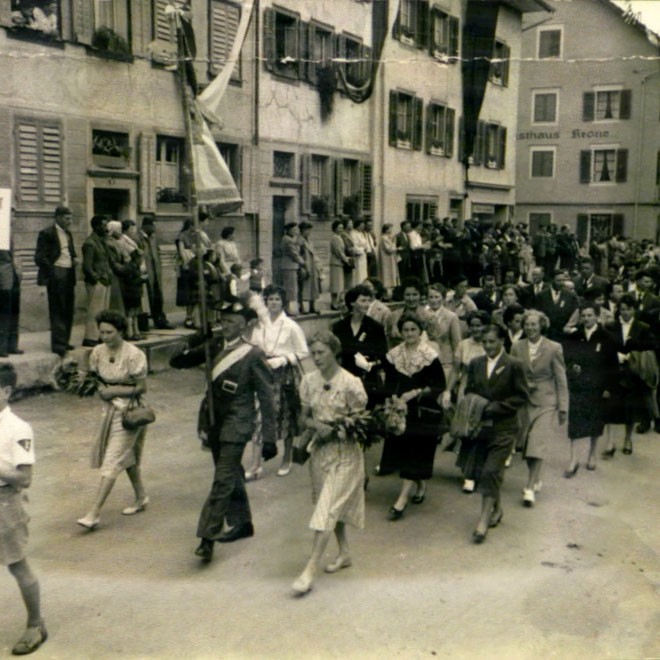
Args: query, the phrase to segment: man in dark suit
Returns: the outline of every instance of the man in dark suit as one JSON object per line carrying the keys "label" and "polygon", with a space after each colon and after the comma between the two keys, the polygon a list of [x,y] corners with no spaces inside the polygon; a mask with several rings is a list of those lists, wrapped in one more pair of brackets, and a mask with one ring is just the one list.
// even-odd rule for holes
{"label": "man in dark suit", "polygon": [[47,287],[48,304],[51,330],[51,351],[61,357],[73,347],[69,344],[71,329],[73,323],[74,305],[76,254],[70,229],[73,214],[68,207],[58,206],[55,211],[53,225],[42,230],[38,236],[35,254],[35,262],[38,267],[37,285]]}
{"label": "man in dark suit", "polygon": [[638,272],[635,278],[635,285],[633,294],[638,304],[637,318],[651,327],[652,331],[657,332],[660,312],[660,299],[655,293],[656,286],[655,273],[651,270],[645,269]]}
{"label": "man in dark suit", "polygon": [[598,290],[604,293],[609,281],[604,277],[595,274],[593,261],[591,257],[583,257],[580,262],[580,268],[581,274],[574,280],[576,293],[582,299],[587,292]]}
{"label": "man in dark suit", "polygon": [[482,511],[473,535],[474,543],[481,543],[485,538],[489,527],[496,527],[503,515],[500,499],[500,490],[502,485],[506,461],[513,449],[518,432],[517,410],[527,401],[528,388],[522,363],[517,359],[506,354],[503,347],[505,331],[499,326],[491,325],[483,333],[483,345],[486,355],[474,358],[468,366],[466,394],[473,393],[489,400],[482,413],[482,426],[479,433],[479,449],[482,468],[477,490],[482,494]]}
{"label": "man in dark suit", "polygon": [[21,269],[16,263],[12,245],[9,250],[0,250],[0,357],[7,357],[11,354],[21,354],[24,352],[18,348],[19,333],[20,289]]}
{"label": "man in dark suit", "polygon": [[395,243],[400,259],[398,266],[399,270],[400,280],[403,281],[413,274],[411,270],[411,259],[412,251],[409,237],[408,235],[411,230],[411,224],[408,220],[401,222],[401,230],[395,237]]}
{"label": "man in dark suit", "polygon": [[172,329],[173,327],[169,322],[163,310],[164,299],[162,291],[162,269],[156,234],[155,222],[153,216],[143,216],[137,242],[144,255],[144,259],[147,271],[147,290],[151,315],[155,327],[159,329]]}
{"label": "man in dark suit", "polygon": [[498,308],[501,306],[501,293],[496,286],[496,280],[494,275],[486,275],[484,278],[483,286],[481,290],[476,293],[472,298],[478,309],[485,311],[490,315]]}
{"label": "man in dark suit", "polygon": [[577,297],[572,293],[565,289],[564,282],[568,279],[568,275],[565,271],[557,270],[549,288],[541,292],[536,298],[536,308],[545,313],[549,320],[550,324],[547,335],[549,339],[560,342],[565,339],[564,328],[579,305]]}
{"label": "man in dark suit", "polygon": [[[200,516],[197,535],[202,541],[194,553],[205,561],[211,561],[215,541],[225,543],[252,536],[254,532],[241,462],[245,445],[252,437],[257,416],[255,393],[258,400],[264,442],[262,454],[266,461],[276,456],[276,412],[273,374],[262,351],[244,339],[248,320],[257,316],[237,303],[221,311],[222,341],[213,341],[212,395],[215,424],[210,424],[206,398],[200,410],[199,432],[203,442],[212,452],[215,465],[213,484]],[[169,363],[175,368],[189,368],[205,362],[205,348],[203,344],[174,356]],[[223,531],[225,521],[232,529]]]}
{"label": "man in dark suit", "polygon": [[532,309],[536,308],[536,300],[538,295],[544,290],[548,288],[548,284],[544,280],[544,272],[542,267],[534,267],[531,272],[531,283],[526,285],[521,288],[520,303],[527,309]]}

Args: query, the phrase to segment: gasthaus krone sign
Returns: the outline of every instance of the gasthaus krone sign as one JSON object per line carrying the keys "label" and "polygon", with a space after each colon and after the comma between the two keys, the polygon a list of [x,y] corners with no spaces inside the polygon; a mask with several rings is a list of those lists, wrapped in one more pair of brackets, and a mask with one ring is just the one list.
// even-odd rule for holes
{"label": "gasthaus krone sign", "polygon": [[10,222],[11,200],[11,189],[0,188],[0,250],[10,250]]}

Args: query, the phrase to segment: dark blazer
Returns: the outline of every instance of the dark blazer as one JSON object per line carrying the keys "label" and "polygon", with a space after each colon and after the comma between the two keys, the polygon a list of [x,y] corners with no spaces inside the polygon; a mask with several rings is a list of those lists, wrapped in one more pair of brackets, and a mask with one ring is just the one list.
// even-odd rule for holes
{"label": "dark blazer", "polygon": [[341,351],[340,355],[342,367],[354,375],[361,377],[365,375],[365,371],[355,365],[355,354],[360,353],[366,357],[369,361],[382,360],[387,352],[387,343],[384,326],[366,315],[363,319],[357,335],[353,335],[351,327],[351,315],[349,314],[333,324],[332,331],[341,343]]}
{"label": "dark blazer", "polygon": [[[208,430],[209,439],[212,443],[214,438],[221,443],[246,444],[251,438],[254,431],[257,412],[255,397],[256,392],[262,420],[262,433],[265,441],[274,441],[276,437],[276,411],[273,373],[266,361],[265,353],[256,346],[252,346],[248,353],[216,377],[212,385],[212,391],[214,404],[215,426]],[[171,358],[170,365],[174,368],[188,368],[203,364],[205,360],[204,344],[189,350],[185,350]],[[214,366],[233,351],[223,351],[223,340],[214,340],[212,346],[213,364]],[[242,347],[248,343],[243,341],[237,346]],[[200,417],[205,406],[203,402]]]}
{"label": "dark blazer", "polygon": [[649,325],[653,331],[657,332],[657,329],[660,312],[660,298],[647,290],[641,298],[637,312],[638,319]]}
{"label": "dark blazer", "polygon": [[496,288],[495,295],[495,301],[493,301],[490,295],[482,289],[472,296],[472,298],[478,309],[485,311],[490,315],[496,309],[501,306],[501,291]]}
{"label": "dark blazer", "polygon": [[583,297],[586,293],[597,289],[604,293],[609,283],[607,278],[594,274],[587,285],[586,281],[582,275],[577,276],[574,281],[575,285],[575,289],[578,296]]}
{"label": "dark blazer", "polygon": [[622,326],[619,321],[609,324],[606,328],[614,344],[616,352],[625,354],[634,351],[656,350],[656,341],[649,325],[637,319],[634,319],[631,328],[627,342],[624,345],[622,335]]}
{"label": "dark blazer", "polygon": [[475,393],[489,400],[489,404],[484,413],[485,418],[493,419],[495,432],[510,432],[517,427],[517,410],[527,402],[528,396],[528,386],[525,376],[522,361],[507,355],[503,350],[489,379],[487,376],[487,356],[480,356],[473,359],[468,366],[467,381],[465,393]]}
{"label": "dark blazer", "polygon": [[553,300],[551,288],[550,287],[539,294],[536,299],[536,305],[538,310],[543,312],[547,315],[550,322],[550,327],[548,331],[548,338],[557,341],[563,340],[564,336],[563,329],[571,317],[573,313],[579,306],[579,302],[576,296],[569,291],[561,290],[557,304]]}
{"label": "dark blazer", "polygon": [[104,285],[110,285],[112,277],[112,273],[110,265],[107,244],[104,238],[92,232],[84,242],[82,248],[82,268],[85,282],[93,285],[99,282]]}
{"label": "dark blazer", "polygon": [[[616,348],[611,334],[599,325],[588,340],[581,324],[565,343],[565,358],[567,375],[570,389],[576,388],[582,391],[592,391],[600,396],[606,390],[615,383],[618,375],[618,363],[616,355]],[[581,369],[577,375],[574,369],[576,365]]]}
{"label": "dark blazer", "polygon": [[[37,284],[41,286],[45,286],[49,280],[52,268],[59,257],[61,251],[56,228],[54,224],[39,232],[37,242],[34,259],[38,269]],[[74,268],[74,282],[75,280],[75,265],[76,253],[71,233],[67,230],[68,241]]]}
{"label": "dark blazer", "polygon": [[[535,309],[536,307],[537,295],[534,290],[534,284],[530,283],[520,288],[520,304],[527,309]],[[549,284],[544,281],[541,285],[541,292],[549,288]]]}

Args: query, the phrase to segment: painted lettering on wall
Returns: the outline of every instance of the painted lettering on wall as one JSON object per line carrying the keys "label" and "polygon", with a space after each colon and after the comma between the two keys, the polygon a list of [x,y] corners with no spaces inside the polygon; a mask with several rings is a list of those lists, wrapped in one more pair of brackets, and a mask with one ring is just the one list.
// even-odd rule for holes
{"label": "painted lettering on wall", "polygon": [[[561,131],[527,131],[518,133],[516,137],[519,140],[556,140],[561,138]],[[576,139],[585,138],[583,139],[598,138],[607,138],[611,137],[609,130],[589,130],[573,129],[571,133],[571,138]]]}
{"label": "painted lettering on wall", "polygon": [[571,136],[573,138],[606,138],[610,137],[610,132],[606,130],[602,131],[592,130],[586,131],[578,129],[573,129]]}

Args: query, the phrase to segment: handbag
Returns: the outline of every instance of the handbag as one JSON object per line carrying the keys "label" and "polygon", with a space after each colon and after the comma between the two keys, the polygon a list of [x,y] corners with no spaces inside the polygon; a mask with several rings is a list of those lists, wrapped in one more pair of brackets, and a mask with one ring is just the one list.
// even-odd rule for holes
{"label": "handbag", "polygon": [[150,407],[144,405],[139,394],[131,396],[127,407],[122,414],[122,425],[125,430],[136,430],[143,426],[147,425],[154,422],[156,417],[154,410]]}
{"label": "handbag", "polygon": [[292,445],[292,462],[303,466],[310,456],[309,447],[316,433],[310,429],[307,429],[298,436],[294,437]]}

